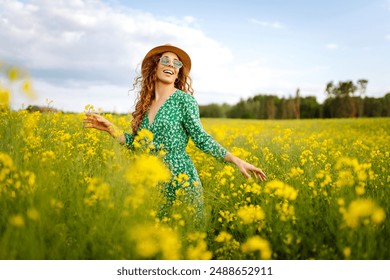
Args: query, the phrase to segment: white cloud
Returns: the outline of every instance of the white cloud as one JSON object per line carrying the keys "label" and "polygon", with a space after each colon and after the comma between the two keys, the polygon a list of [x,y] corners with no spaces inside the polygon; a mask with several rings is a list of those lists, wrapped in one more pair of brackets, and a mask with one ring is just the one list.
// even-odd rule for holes
{"label": "white cloud", "polygon": [[74,74],[80,75],[83,79],[117,83],[128,79],[129,75],[141,61],[144,54],[153,46],[170,42],[174,44],[179,43],[186,49],[196,41],[200,48],[212,49],[211,53],[217,53],[223,48],[205,36],[202,32],[190,26],[194,21],[193,17],[185,16],[181,24],[178,18],[175,23],[172,19],[163,20],[146,13],[132,10],[119,10],[99,1],[54,1],[36,0],[26,4],[16,1],[6,1],[2,4],[4,12],[0,15],[1,19],[0,23],[2,48],[1,56],[5,59],[11,59],[28,67],[38,74],[42,73],[46,76],[47,71],[61,72],[62,79],[78,79]]}
{"label": "white cloud", "polygon": [[[230,50],[208,37],[196,27],[196,19],[190,16],[184,16],[182,20],[173,18],[162,19],[147,13],[134,10],[116,8],[97,0],[83,1],[74,0],[66,1],[33,0],[28,2],[0,0],[1,9],[0,16],[0,41],[2,45],[0,52],[0,58],[11,63],[15,63],[25,67],[31,71],[37,83],[37,87],[39,92],[57,88],[69,99],[73,99],[75,104],[81,100],[80,93],[97,89],[93,86],[104,87],[122,87],[112,94],[121,94],[128,98],[127,92],[130,88],[143,57],[150,48],[160,44],[170,43],[183,48],[189,53],[194,61],[193,76],[199,76],[202,81],[205,75],[211,75],[215,69],[223,68],[233,59]],[[211,60],[213,68],[209,67]],[[80,108],[78,103],[74,108]],[[21,98],[16,97],[15,102]]]}
{"label": "white cloud", "polygon": [[[206,35],[197,25],[197,19],[189,15],[185,15],[181,18],[163,18],[144,12],[110,5],[97,0],[75,0],[65,1],[31,0],[27,4],[21,1],[0,0],[0,40],[1,44],[0,58],[24,66],[32,72],[39,95],[38,105],[43,105],[46,98],[53,100],[56,108],[68,111],[81,111],[87,103],[108,110],[127,112],[133,108],[135,93],[129,92],[144,55],[151,48],[160,44],[170,43],[183,48],[190,54],[193,62],[192,75],[196,97],[200,104],[228,102],[232,104],[243,98],[262,93],[277,94],[281,96],[293,95],[298,87],[304,92],[309,93],[314,92],[314,88],[320,89],[323,85],[316,85],[313,81],[308,87],[308,76],[314,73],[313,69],[301,69],[295,65],[289,68],[275,63],[260,55],[247,60],[242,60],[227,47]],[[16,95],[12,102],[14,108],[19,108],[23,102],[27,106],[30,101],[23,99],[20,95]],[[280,23],[258,22],[266,27],[275,28],[283,28]]]}
{"label": "white cloud", "polygon": [[283,28],[283,25],[281,23],[277,22],[272,22],[262,21],[255,19],[252,18],[248,20],[251,22],[251,23],[259,25],[266,28],[270,28],[279,29]]}
{"label": "white cloud", "polygon": [[385,35],[385,39],[390,41],[390,34],[386,34],[388,35]]}
{"label": "white cloud", "polygon": [[340,47],[336,44],[334,43],[330,43],[326,45],[326,48],[332,50],[338,49]]}

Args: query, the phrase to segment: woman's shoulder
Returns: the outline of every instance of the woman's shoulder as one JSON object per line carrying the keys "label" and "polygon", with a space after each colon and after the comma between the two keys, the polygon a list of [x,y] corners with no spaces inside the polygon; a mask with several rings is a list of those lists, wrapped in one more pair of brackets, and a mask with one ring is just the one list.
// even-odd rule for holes
{"label": "woman's shoulder", "polygon": [[187,103],[196,103],[196,100],[194,96],[181,90],[177,89],[175,95],[176,93],[176,98],[180,101]]}

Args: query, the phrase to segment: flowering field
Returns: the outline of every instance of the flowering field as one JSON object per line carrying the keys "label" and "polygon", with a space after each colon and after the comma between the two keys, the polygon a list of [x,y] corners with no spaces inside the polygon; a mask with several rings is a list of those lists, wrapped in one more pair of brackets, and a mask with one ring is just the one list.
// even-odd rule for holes
{"label": "flowering field", "polygon": [[[204,188],[207,222],[203,228],[196,228],[190,222],[193,217],[193,208],[185,201],[186,175],[179,176],[176,181],[182,185],[169,218],[157,219],[157,210],[162,198],[156,185],[170,177],[158,155],[150,152],[153,135],[144,131],[137,139],[137,149],[131,152],[104,133],[83,128],[83,114],[46,113],[2,110],[0,116],[0,259],[390,259],[389,201],[390,181],[389,165],[390,119],[361,119],[262,121],[202,119],[205,129],[234,154],[262,168],[269,178],[265,183],[247,180],[232,165],[219,162],[199,151],[190,143],[188,150],[198,169]],[[123,129],[128,130],[131,118],[122,116],[104,115]]]}

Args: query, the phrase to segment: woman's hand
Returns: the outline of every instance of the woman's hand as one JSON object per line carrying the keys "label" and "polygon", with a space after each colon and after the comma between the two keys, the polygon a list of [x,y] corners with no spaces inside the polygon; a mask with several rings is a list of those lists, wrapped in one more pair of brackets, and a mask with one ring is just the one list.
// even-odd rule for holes
{"label": "woman's hand", "polygon": [[238,168],[243,175],[247,178],[251,178],[250,172],[251,173],[252,173],[254,177],[262,181],[266,181],[266,176],[264,172],[260,169],[249,163],[233,155],[229,152],[228,152],[225,157],[226,161],[234,163]]}
{"label": "woman's hand", "polygon": [[86,116],[87,118],[83,120],[83,123],[87,124],[83,127],[88,128],[93,128],[104,131],[110,132],[110,127],[113,127],[113,124],[109,121],[100,115],[95,113],[86,113]]}
{"label": "woman's hand", "polygon": [[125,140],[125,138],[123,132],[121,131],[113,124],[105,118],[98,114],[94,113],[86,113],[87,118],[83,120],[84,126],[86,128],[93,128],[99,130],[108,132],[111,136],[115,138],[122,144],[124,144]]}

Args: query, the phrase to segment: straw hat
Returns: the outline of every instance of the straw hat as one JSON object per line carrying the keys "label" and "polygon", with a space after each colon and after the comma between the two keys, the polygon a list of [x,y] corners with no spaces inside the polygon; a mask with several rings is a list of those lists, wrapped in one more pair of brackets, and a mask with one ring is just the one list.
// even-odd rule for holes
{"label": "straw hat", "polygon": [[171,52],[176,54],[179,58],[179,60],[183,63],[183,67],[187,68],[188,72],[190,72],[191,66],[191,60],[189,56],[186,52],[181,49],[170,44],[166,44],[164,45],[158,46],[150,50],[145,56],[142,63],[142,69],[144,66],[144,64],[147,59],[148,58],[156,54],[161,54],[167,52]]}

